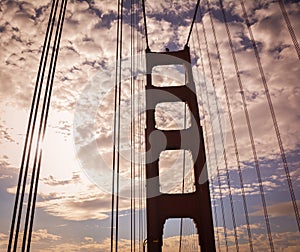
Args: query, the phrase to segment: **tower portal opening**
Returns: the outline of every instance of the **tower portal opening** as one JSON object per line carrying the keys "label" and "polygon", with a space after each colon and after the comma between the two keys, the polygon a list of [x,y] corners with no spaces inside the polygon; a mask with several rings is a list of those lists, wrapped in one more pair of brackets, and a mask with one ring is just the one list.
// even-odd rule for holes
{"label": "tower portal opening", "polygon": [[193,252],[201,252],[199,244],[198,236],[196,228],[194,221],[190,218],[171,218],[166,220],[164,227],[163,243],[162,250],[164,252],[182,251],[182,252],[186,251]]}

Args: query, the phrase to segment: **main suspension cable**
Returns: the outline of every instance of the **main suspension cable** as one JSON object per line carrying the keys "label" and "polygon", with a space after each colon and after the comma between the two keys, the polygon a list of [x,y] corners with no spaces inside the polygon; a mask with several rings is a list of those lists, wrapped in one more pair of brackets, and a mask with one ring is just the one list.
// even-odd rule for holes
{"label": "main suspension cable", "polygon": [[[213,182],[214,182],[213,176],[211,171],[210,180],[210,187],[212,198],[212,202],[214,214],[215,224],[216,229],[215,227],[216,238],[218,246],[219,252],[221,251],[220,239],[219,235],[218,226],[218,216],[217,212],[215,194]],[[208,157],[207,162],[207,169],[213,170],[212,169],[212,163],[211,159],[209,142],[208,137],[207,121],[204,119],[204,124],[205,146],[206,152]],[[206,83],[206,74],[204,68],[203,56],[202,51],[200,44],[200,40],[198,32],[197,23],[195,24],[196,30],[196,34],[200,60],[201,64],[202,74],[204,83]],[[199,92],[200,98],[203,103],[204,99],[202,95],[202,90],[199,90]],[[193,47],[196,49],[193,35],[192,37]],[[198,75],[198,79],[199,83],[200,83],[200,79],[199,72],[197,71]],[[203,116],[205,112],[204,108],[203,107]],[[201,84],[200,84],[200,88],[201,88]]]}
{"label": "main suspension cable", "polygon": [[232,48],[232,54],[237,77],[240,90],[240,94],[241,94],[244,112],[248,129],[252,152],[255,164],[260,193],[263,209],[266,227],[269,240],[269,243],[271,251],[274,252],[274,247],[272,238],[270,225],[267,208],[264,191],[262,183],[261,173],[260,170],[257,154],[252,128],[250,120],[250,118],[247,106],[246,98],[243,90],[243,84],[242,84],[236,59],[234,51]]}
{"label": "main suspension cable", "polygon": [[[278,0],[279,5],[283,16],[285,21],[290,34],[292,40],[294,44],[295,49],[299,59],[300,61],[300,47],[293,27],[288,16],[283,0]],[[298,223],[298,228],[299,226],[299,221]]]}
{"label": "main suspension cable", "polygon": [[[145,36],[146,42],[146,47],[147,45],[146,51],[149,52],[150,52],[149,42],[148,37],[147,25],[146,18],[145,1],[146,0],[142,0],[143,15],[144,23]],[[188,46],[190,38],[196,18],[200,2],[200,0],[197,0],[197,1],[193,18],[190,28],[189,32],[185,46]]]}
{"label": "main suspension cable", "polygon": [[[255,55],[262,82],[267,100],[269,107],[273,123],[274,128],[276,135],[278,144],[280,151],[281,157],[285,172],[289,188],[289,192],[291,197],[293,207],[298,227],[298,231],[300,232],[300,216],[293,187],[293,184],[291,179],[284,148],[283,145],[279,128],[270,94],[265,75],[262,65],[257,46],[254,37],[246,9],[243,0],[240,0],[241,5],[242,7],[243,13],[248,30]],[[271,244],[271,237],[269,237],[270,241]]]}
{"label": "main suspension cable", "polygon": [[190,28],[186,43],[185,47],[186,46],[188,46],[190,38],[193,28],[194,23],[196,19],[198,8],[199,8],[200,0],[197,0],[197,4],[196,5],[194,14],[192,22]]}
{"label": "main suspension cable", "polygon": [[[238,148],[237,140],[235,130],[233,118],[231,110],[231,104],[230,106],[228,91],[227,86],[225,82],[223,82],[224,91],[225,91],[226,102],[228,110],[229,119],[231,128],[231,132],[234,144],[235,154],[237,163],[237,167],[239,176],[240,184],[242,195],[244,212],[245,214],[246,224],[248,236],[250,251],[253,252],[253,244],[251,231],[247,204],[246,200],[245,191],[242,172],[241,171],[240,159],[239,155]],[[222,0],[219,0],[220,5],[224,22],[226,31],[227,33],[229,44],[232,51],[233,51],[233,45],[231,35],[228,24],[227,19],[223,5]]]}
{"label": "main suspension cable", "polygon": [[[228,252],[228,243],[227,230],[225,218],[225,210],[223,200],[223,195],[221,187],[220,173],[220,169],[218,163],[218,157],[216,149],[215,136],[214,130],[213,123],[211,125],[212,134],[212,138],[214,153],[216,165],[217,173],[218,188],[219,188],[220,199],[222,214],[223,222],[224,234],[225,238],[226,250]],[[214,76],[212,68],[212,64],[209,50],[207,38],[206,34],[206,30],[203,21],[203,19],[201,23],[202,25],[203,35],[205,43],[206,50],[208,58],[211,80],[213,84],[213,86],[215,86],[214,82]],[[213,116],[210,108],[209,95],[206,87],[206,93],[209,111],[209,114],[212,122]],[[201,8],[200,6],[199,11],[201,18],[201,20],[203,16],[202,13]],[[215,97],[216,106],[218,107],[218,102],[216,96]]]}
{"label": "main suspension cable", "polygon": [[[217,102],[217,109],[218,119],[220,131],[220,135],[223,148],[223,153],[225,165],[225,170],[229,192],[229,197],[231,209],[231,214],[233,225],[234,233],[234,237],[235,241],[236,251],[239,251],[239,248],[237,235],[237,231],[234,207],[232,194],[230,178],[228,168],[228,164],[226,150],[221,122],[219,107]],[[223,86],[224,87],[226,87],[224,72],[221,60],[220,52],[218,42],[214,25],[211,12],[211,7],[209,1],[210,0],[206,0],[207,4],[208,12],[210,20],[213,33],[214,40],[217,53],[217,55]],[[213,80],[214,92],[215,95],[215,84]],[[217,97],[215,97],[216,101],[217,101]],[[225,92],[227,96],[229,95]],[[228,96],[227,98],[228,101]]]}
{"label": "main suspension cable", "polygon": [[146,45],[147,46],[146,51],[150,51],[148,36],[147,28],[146,17],[145,2],[145,0],[142,0],[143,17],[144,21],[144,29],[145,33]]}

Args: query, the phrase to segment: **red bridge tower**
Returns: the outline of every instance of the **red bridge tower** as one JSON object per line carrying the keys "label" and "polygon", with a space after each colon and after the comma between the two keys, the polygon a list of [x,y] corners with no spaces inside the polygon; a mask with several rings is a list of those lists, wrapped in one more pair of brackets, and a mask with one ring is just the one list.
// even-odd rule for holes
{"label": "red bridge tower", "polygon": [[[207,176],[205,150],[202,127],[201,127],[197,100],[195,86],[193,79],[189,47],[185,46],[184,50],[172,52],[154,52],[146,51],[147,84],[146,87],[146,151],[147,207],[147,240],[148,252],[161,252],[163,243],[163,230],[165,221],[170,218],[191,218],[195,222],[199,238],[199,244],[202,252],[216,252],[215,246],[209,187]],[[190,150],[194,164],[195,191],[190,193],[168,194],[160,192],[159,171],[159,157],[161,152],[165,150],[180,150],[178,149]],[[162,102],[179,102],[184,102],[187,106],[192,119],[190,127],[182,130],[160,130],[156,127],[155,116],[155,109],[156,105]],[[162,65],[180,65],[184,66],[185,72],[185,85],[181,86],[175,86],[159,87],[152,85],[152,71],[154,67]],[[163,137],[166,141],[162,145]]]}

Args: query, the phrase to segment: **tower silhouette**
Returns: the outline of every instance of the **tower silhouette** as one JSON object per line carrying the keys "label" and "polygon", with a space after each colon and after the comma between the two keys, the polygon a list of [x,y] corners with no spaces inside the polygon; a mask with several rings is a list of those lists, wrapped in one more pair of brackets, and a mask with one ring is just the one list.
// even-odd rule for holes
{"label": "tower silhouette", "polygon": [[[205,151],[202,128],[200,124],[199,112],[195,87],[192,71],[189,47],[186,45],[184,49],[179,51],[153,52],[146,50],[146,63],[147,73],[146,96],[146,160],[147,214],[147,244],[149,252],[161,252],[163,243],[163,230],[165,221],[170,218],[192,218],[196,225],[201,252],[211,252],[215,251],[214,233],[211,209],[211,203],[207,175]],[[193,163],[195,192],[170,194],[160,192],[159,165],[159,161],[160,153],[165,150],[179,150],[181,149],[191,151]],[[189,127],[181,130],[161,130],[156,127],[155,114],[155,109],[156,105],[163,102],[184,102],[187,106],[192,119]],[[163,65],[179,65],[184,66],[185,72],[185,83],[181,86],[156,86],[152,85],[152,71],[154,67]]]}

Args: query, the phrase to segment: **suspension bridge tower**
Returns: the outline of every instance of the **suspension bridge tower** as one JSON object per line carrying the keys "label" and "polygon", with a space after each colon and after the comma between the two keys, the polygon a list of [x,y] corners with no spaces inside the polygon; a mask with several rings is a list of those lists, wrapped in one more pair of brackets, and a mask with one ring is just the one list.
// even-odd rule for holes
{"label": "suspension bridge tower", "polygon": [[[202,128],[200,124],[199,112],[194,81],[193,80],[189,47],[186,45],[183,50],[171,52],[151,52],[148,48],[146,51],[146,65],[147,73],[146,96],[146,154],[147,219],[147,242],[148,252],[161,252],[163,243],[163,230],[165,221],[170,218],[192,218],[196,226],[201,252],[214,252],[215,248],[213,224],[208,180],[203,181],[203,178],[207,177],[205,151]],[[167,150],[179,150],[182,149],[192,152],[195,191],[190,193],[169,194],[160,192],[159,165],[159,157],[162,151]],[[156,127],[155,114],[155,108],[157,104],[164,102],[179,102],[185,102],[192,119],[189,127],[182,130],[161,130]],[[185,70],[185,83],[181,86],[166,86],[160,87],[152,85],[152,71],[154,67],[162,65],[182,65]],[[161,143],[163,138],[166,140],[165,146]]]}

